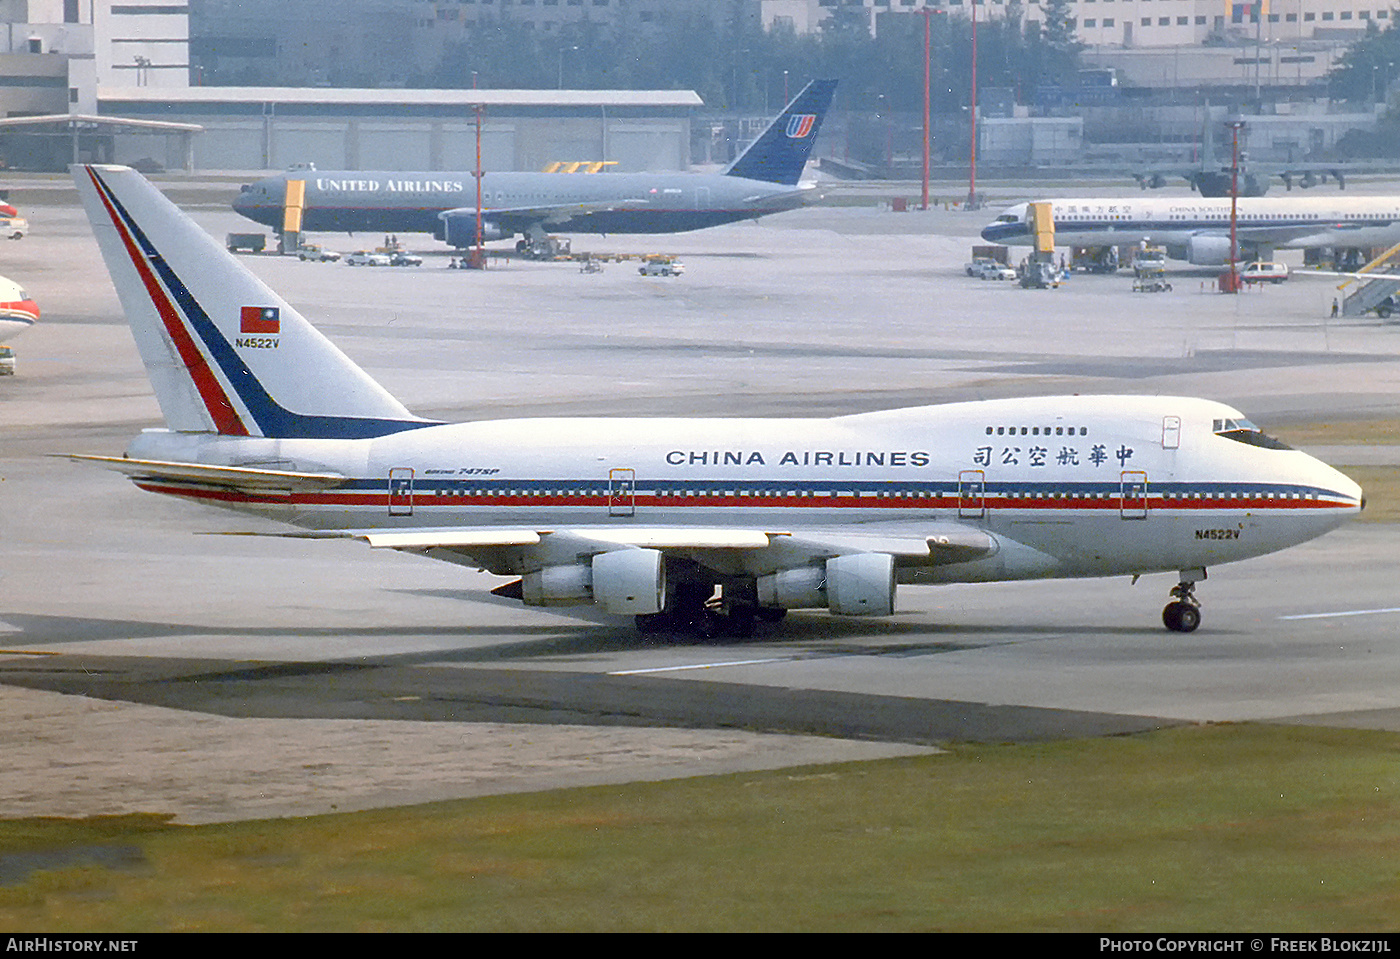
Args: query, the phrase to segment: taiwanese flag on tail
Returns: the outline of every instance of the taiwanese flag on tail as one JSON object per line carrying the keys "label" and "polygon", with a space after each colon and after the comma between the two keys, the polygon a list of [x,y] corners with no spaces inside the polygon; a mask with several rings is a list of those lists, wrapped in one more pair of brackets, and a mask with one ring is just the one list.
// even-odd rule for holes
{"label": "taiwanese flag on tail", "polygon": [[240,332],[247,334],[276,334],[280,332],[280,319],[279,308],[273,307],[243,306],[241,310],[240,319]]}

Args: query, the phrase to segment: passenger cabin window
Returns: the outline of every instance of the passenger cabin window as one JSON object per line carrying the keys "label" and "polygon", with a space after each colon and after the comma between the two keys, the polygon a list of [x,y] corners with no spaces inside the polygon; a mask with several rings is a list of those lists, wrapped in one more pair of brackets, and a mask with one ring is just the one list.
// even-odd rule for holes
{"label": "passenger cabin window", "polygon": [[1225,418],[1227,419],[1214,419],[1213,430],[1216,435],[1249,445],[1267,449],[1286,450],[1293,449],[1281,441],[1265,433],[1258,427],[1247,419]]}

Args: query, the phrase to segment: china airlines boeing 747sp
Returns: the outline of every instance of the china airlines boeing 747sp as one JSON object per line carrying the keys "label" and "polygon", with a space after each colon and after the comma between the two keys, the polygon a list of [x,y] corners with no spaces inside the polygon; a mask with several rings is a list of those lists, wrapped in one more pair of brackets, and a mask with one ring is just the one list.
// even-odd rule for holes
{"label": "china airlines boeing 747sp", "polygon": [[123,472],[143,489],[285,521],[316,536],[348,537],[513,578],[495,592],[541,607],[592,603],[611,613],[635,616],[640,627],[748,633],[756,618],[776,619],[789,609],[822,608],[841,615],[891,615],[897,585],[1107,576],[1180,571],[1163,622],[1184,633],[1200,623],[1194,589],[1210,566],[1266,554],[1314,538],[1356,515],[1363,505],[1359,486],[1324,463],[1269,438],[1235,409],[1212,401],[1175,397],[1069,396],[975,402],[814,419],[534,419],[444,424],[415,417],[138,174],[116,166],[74,167],[75,180],[164,413],[166,429],[144,431],[121,457],[83,456]]}

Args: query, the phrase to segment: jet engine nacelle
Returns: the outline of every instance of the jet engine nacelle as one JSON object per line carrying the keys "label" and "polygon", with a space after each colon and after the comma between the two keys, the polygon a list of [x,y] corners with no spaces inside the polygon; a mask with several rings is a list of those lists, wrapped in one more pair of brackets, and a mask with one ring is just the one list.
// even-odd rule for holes
{"label": "jet engine nacelle", "polygon": [[626,549],[602,553],[593,557],[591,565],[592,586],[594,602],[608,612],[616,614],[653,614],[661,611],[665,602],[666,586],[664,555],[660,551],[648,549]]}
{"label": "jet engine nacelle", "polygon": [[524,575],[521,580],[519,598],[528,606],[568,606],[595,603],[613,614],[647,614],[659,612],[663,606],[666,589],[664,556],[657,550],[638,549],[614,551],[596,555],[590,563],[550,566]]}
{"label": "jet engine nacelle", "polygon": [[584,564],[545,567],[535,572],[525,574],[521,581],[521,599],[527,606],[563,606],[588,604],[593,602],[592,567]]}
{"label": "jet engine nacelle", "polygon": [[759,606],[785,609],[826,607],[833,613],[841,615],[891,615],[894,610],[895,581],[893,556],[881,553],[864,553],[833,557],[821,567],[815,566],[784,570],[758,578],[757,585]]}
{"label": "jet engine nacelle", "polygon": [[1183,259],[1194,265],[1205,266],[1216,266],[1225,265],[1230,262],[1230,241],[1229,237],[1203,236],[1193,236],[1182,247],[1172,247],[1168,252],[1176,259]]}
{"label": "jet engine nacelle", "polygon": [[[444,241],[455,248],[464,249],[476,245],[476,211],[472,209],[447,210],[439,214],[439,228],[435,234],[436,238]],[[508,239],[514,235],[514,231],[505,230],[487,217],[482,218],[482,242]]]}

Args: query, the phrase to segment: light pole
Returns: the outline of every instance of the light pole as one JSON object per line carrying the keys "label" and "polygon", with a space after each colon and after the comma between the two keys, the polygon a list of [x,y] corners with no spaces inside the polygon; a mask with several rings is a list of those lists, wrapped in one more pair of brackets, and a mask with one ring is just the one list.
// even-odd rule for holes
{"label": "light pole", "polygon": [[566,47],[561,46],[559,51],[558,74],[558,84],[557,89],[563,90],[563,69],[565,53],[571,51],[578,51],[579,47],[576,45]]}
{"label": "light pole", "polygon": [[1239,144],[1239,132],[1245,125],[1243,120],[1235,119],[1226,123],[1232,129],[1231,205],[1230,254],[1230,278],[1225,292],[1238,294],[1239,288],[1237,232],[1238,198]]}
{"label": "light pole", "polygon": [[922,178],[921,210],[927,211],[929,204],[930,143],[930,101],[931,97],[930,82],[930,35],[931,9],[924,7],[924,86],[923,126]]}
{"label": "light pole", "polygon": [[977,118],[977,9],[976,0],[971,3],[971,79],[970,130],[970,160],[969,193],[967,206],[969,210],[977,208],[976,197]]}

